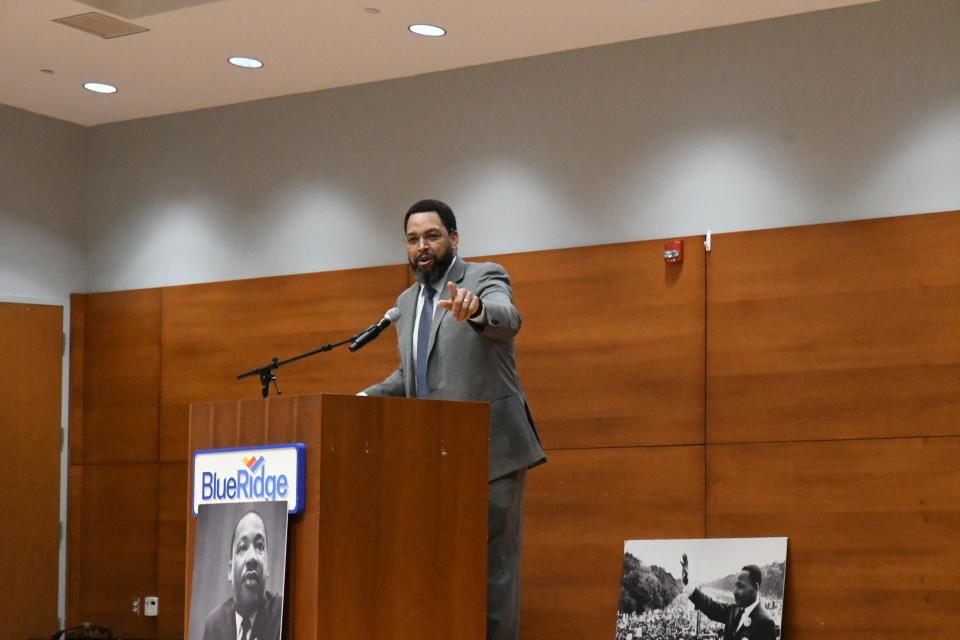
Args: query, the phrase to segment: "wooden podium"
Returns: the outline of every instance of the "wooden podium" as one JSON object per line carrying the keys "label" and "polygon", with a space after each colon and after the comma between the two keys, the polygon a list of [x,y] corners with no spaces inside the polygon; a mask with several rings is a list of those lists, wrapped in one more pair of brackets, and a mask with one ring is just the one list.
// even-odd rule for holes
{"label": "wooden podium", "polygon": [[[290,517],[284,606],[284,637],[288,640],[484,640],[486,623],[486,573],[488,408],[486,404],[352,396],[318,395],[191,405],[189,441],[191,456],[194,450],[298,442],[306,444],[305,512]],[[187,516],[186,610],[189,617],[195,519]]]}

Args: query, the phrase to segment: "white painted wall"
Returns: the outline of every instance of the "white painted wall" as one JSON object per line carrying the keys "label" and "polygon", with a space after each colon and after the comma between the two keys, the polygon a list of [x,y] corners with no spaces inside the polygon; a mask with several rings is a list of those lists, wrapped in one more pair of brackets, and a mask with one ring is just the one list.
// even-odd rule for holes
{"label": "white painted wall", "polygon": [[0,105],[0,298],[64,299],[72,292],[85,290],[85,224],[83,209],[86,130],[79,126]]}
{"label": "white painted wall", "polygon": [[400,221],[405,208],[419,197],[438,197],[452,204],[460,220],[463,253],[472,255],[540,249],[921,212],[960,209],[960,3],[956,0],[892,0],[880,3],[583,50],[392,81],[99,127],[90,132],[90,289],[107,290],[345,268],[401,262]]}
{"label": "white painted wall", "polygon": [[459,215],[464,255],[487,254],[861,218],[960,209],[960,0],[892,0],[844,9],[664,37],[366,85],[98,127],[89,131],[89,290],[110,290],[356,267],[403,261],[400,222],[404,208],[421,196],[448,200]]}

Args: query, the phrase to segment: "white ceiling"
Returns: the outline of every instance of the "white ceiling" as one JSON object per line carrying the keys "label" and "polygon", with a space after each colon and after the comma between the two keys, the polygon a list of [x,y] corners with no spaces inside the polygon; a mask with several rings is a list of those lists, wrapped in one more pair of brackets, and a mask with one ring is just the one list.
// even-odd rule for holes
{"label": "white ceiling", "polygon": [[[134,23],[150,29],[147,33],[106,40],[51,21],[94,10],[90,5],[71,0],[0,0],[0,103],[84,125],[93,125],[393,78],[667,34],[869,2],[878,0],[478,0],[153,0],[153,6],[171,10],[144,16],[146,0],[89,0],[93,4],[124,9]],[[438,24],[449,31],[443,38],[425,38],[409,33],[407,26],[419,22]],[[234,54],[262,58],[266,67],[257,71],[234,68],[225,61]],[[85,81],[106,82],[120,87],[115,95],[97,95],[81,89]],[[369,7],[380,9],[378,15],[365,11]]]}

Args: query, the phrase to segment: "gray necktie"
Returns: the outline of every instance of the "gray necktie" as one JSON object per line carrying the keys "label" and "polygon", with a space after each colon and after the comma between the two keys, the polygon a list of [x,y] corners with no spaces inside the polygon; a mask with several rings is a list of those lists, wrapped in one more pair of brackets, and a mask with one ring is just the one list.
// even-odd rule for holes
{"label": "gray necktie", "polygon": [[424,300],[419,320],[416,350],[416,397],[424,398],[428,396],[427,382],[426,377],[429,341],[433,316],[433,297],[436,292],[431,286],[423,286]]}

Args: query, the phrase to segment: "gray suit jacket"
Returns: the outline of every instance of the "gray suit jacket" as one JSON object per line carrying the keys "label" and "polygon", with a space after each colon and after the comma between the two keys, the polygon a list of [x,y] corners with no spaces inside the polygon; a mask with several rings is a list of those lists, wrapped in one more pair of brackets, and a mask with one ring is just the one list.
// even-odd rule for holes
{"label": "gray suit jacket", "polygon": [[[488,480],[492,480],[512,472],[544,462],[545,458],[533,424],[515,367],[514,338],[521,325],[520,315],[512,303],[510,279],[502,266],[492,263],[469,263],[457,258],[446,278],[480,296],[483,304],[485,320],[481,327],[471,322],[456,322],[446,309],[437,308],[434,313],[430,336],[427,378],[430,399],[486,402],[490,404]],[[416,397],[412,339],[420,284],[414,284],[398,297],[397,306],[402,314],[396,325],[400,366],[382,382],[364,390],[369,395]],[[449,293],[443,281],[436,300],[449,300]]]}

